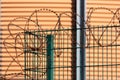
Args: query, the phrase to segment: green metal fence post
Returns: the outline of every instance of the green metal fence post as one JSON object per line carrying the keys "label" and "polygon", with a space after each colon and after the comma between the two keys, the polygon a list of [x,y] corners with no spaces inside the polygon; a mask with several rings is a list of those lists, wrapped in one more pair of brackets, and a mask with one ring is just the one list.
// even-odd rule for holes
{"label": "green metal fence post", "polygon": [[47,80],[54,80],[54,71],[53,67],[54,63],[54,57],[53,44],[54,46],[53,41],[53,35],[47,35]]}

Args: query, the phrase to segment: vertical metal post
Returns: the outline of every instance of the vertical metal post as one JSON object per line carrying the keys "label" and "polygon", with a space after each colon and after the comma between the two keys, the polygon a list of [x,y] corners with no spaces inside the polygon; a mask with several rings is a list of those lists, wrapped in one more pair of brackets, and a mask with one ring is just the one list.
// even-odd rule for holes
{"label": "vertical metal post", "polygon": [[54,80],[54,68],[53,70],[54,62],[54,57],[53,44],[54,46],[53,41],[53,35],[47,35],[47,80]]}
{"label": "vertical metal post", "polygon": [[[32,69],[33,67],[32,74],[32,78],[36,79],[36,72],[39,72],[35,70],[37,70],[36,67],[36,62],[37,64],[36,60],[35,53],[34,55],[35,50],[33,50],[32,55]],[[35,44],[36,46],[35,33],[35,29],[32,35],[29,36],[32,36],[33,40],[32,47],[36,48]]]}
{"label": "vertical metal post", "polygon": [[24,75],[25,73],[24,78],[24,80],[26,80],[27,79],[26,74],[26,61],[27,63],[26,56],[27,58],[26,53],[26,47],[27,49],[26,42],[26,32],[24,30],[24,67],[25,65],[24,70]]}
{"label": "vertical metal post", "polygon": [[86,80],[86,74],[85,76],[86,69],[85,71],[86,66],[85,68],[86,63],[85,65],[86,61],[86,58],[85,45],[86,40],[85,35],[85,30],[86,32],[85,27],[85,21],[84,23],[85,19],[85,13],[86,15],[85,10],[85,0],[80,0],[80,14],[81,18],[80,22],[81,26],[80,37],[80,48],[81,46],[80,53],[80,67],[81,65],[80,70],[80,80]]}
{"label": "vertical metal post", "polygon": [[77,52],[76,55],[77,59],[76,64],[76,66],[80,66],[81,67],[77,67],[76,71],[77,70],[76,72],[77,76],[76,75],[77,80],[86,80],[86,75],[85,71],[86,73],[85,67],[86,63],[85,65],[86,61],[85,57],[86,59],[85,45],[86,40],[85,33],[86,29],[85,31],[85,21],[86,17],[85,19],[86,15],[85,17],[86,11],[85,13],[86,8],[85,10],[86,6],[85,7],[86,3],[86,0],[76,0],[76,2],[77,6],[75,7],[77,7],[76,12],[79,16],[80,14],[80,17],[77,16],[76,18],[78,23],[80,24],[80,26],[77,24],[76,23],[77,28],[82,28],[79,30],[77,30],[77,38],[76,36],[77,43],[80,43],[80,46],[78,45],[75,47],[81,47],[79,48],[81,49],[77,49],[76,52]]}

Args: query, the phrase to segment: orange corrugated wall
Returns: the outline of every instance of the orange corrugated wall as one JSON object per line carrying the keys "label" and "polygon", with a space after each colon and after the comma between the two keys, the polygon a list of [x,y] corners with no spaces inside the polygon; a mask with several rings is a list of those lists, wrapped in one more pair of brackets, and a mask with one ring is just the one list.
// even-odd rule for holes
{"label": "orange corrugated wall", "polygon": [[[58,19],[55,15],[56,14],[51,13],[47,11],[44,11],[44,9],[49,9],[54,11],[57,13],[65,12],[65,11],[70,13],[67,13],[71,16],[72,16],[72,12],[74,12],[75,5],[72,5],[76,3],[75,2],[74,0],[2,0],[1,3],[1,19],[2,25],[1,23],[2,31],[2,40],[4,43],[3,42],[2,49],[2,62],[1,66],[2,70],[1,73],[2,77],[1,79],[5,77],[6,78],[12,80],[23,80],[24,78],[24,73],[20,70],[24,69],[24,56],[23,54],[21,55],[23,49],[18,49],[16,53],[14,40],[15,36],[14,35],[12,36],[10,35],[9,30],[10,30],[12,34],[17,33],[23,31],[21,28],[11,25],[10,24],[9,29],[8,31],[8,26],[11,21],[12,21],[12,23],[18,25],[23,28],[25,27],[25,19],[21,18],[14,21],[11,20],[15,19],[17,17],[28,17],[36,10],[43,10],[43,12],[41,11],[40,15],[38,12],[38,15],[42,18],[39,18],[40,24],[41,25],[43,29],[48,29],[46,28],[53,29],[55,25],[56,24]],[[69,68],[70,69],[64,68],[66,69],[60,69],[54,74],[55,76],[55,80],[68,80],[75,79],[75,69],[74,72]],[[65,16],[61,19],[64,27],[72,27],[71,19]],[[59,60],[61,60],[68,66],[72,66],[71,62],[73,62],[71,56],[72,58],[72,54],[71,53],[67,54],[64,55],[69,55],[65,58],[67,59],[62,60],[62,58]],[[23,47],[22,43],[19,36],[19,39],[16,41],[18,41],[17,46],[19,46],[19,48]],[[29,27],[31,30],[35,28],[34,25],[35,24],[30,24]],[[33,14],[32,19],[35,20],[35,15],[34,16]],[[20,55],[17,59],[16,55],[17,56]],[[16,73],[21,73],[19,74],[14,74]],[[6,51],[7,49],[8,51],[8,52]],[[19,63],[16,62],[19,61]],[[14,58],[16,59],[11,59]],[[23,37],[22,38],[23,40]],[[4,41],[5,39],[5,42]],[[5,46],[4,44],[5,43]]]}
{"label": "orange corrugated wall", "polygon": [[[113,43],[111,44],[115,45],[119,45],[117,46],[105,47],[101,47],[99,46],[98,45],[97,42],[94,41],[93,36],[90,35],[90,36],[87,36],[88,40],[87,43],[89,43],[89,46],[98,46],[98,47],[96,47],[86,48],[86,63],[87,65],[91,65],[91,67],[87,67],[86,70],[86,80],[120,80],[120,66],[115,64],[120,64],[120,49],[119,44],[120,38],[119,38]],[[86,8],[87,18],[88,22],[86,23],[91,27],[99,27],[104,26],[119,25],[119,19],[118,19],[120,15],[119,12],[120,10],[119,10],[117,15],[118,17],[113,18],[114,16],[114,14],[119,7],[120,9],[120,0],[86,0],[87,4],[87,10]],[[116,29],[120,30],[117,28],[99,28],[100,29],[96,28],[96,29],[91,28],[92,33],[93,33],[96,40],[98,40],[103,31],[104,30],[105,30],[103,35],[100,41],[98,42],[101,43],[103,45],[110,44],[116,37],[119,33],[120,32],[116,32]],[[93,15],[89,15],[89,12],[90,8],[94,8],[95,9],[92,14]],[[109,66],[103,66],[92,67],[92,65],[109,65]],[[89,35],[89,30],[86,31],[88,31],[87,34]],[[110,66],[111,65],[113,65],[115,66]]]}
{"label": "orange corrugated wall", "polygon": [[[72,0],[51,0],[53,1],[45,0],[35,0],[37,1],[31,0],[27,1],[23,0],[2,0],[1,3],[1,19],[2,25],[1,23],[2,29],[2,42],[8,35],[8,27],[7,27],[10,21],[17,17],[21,16],[26,17],[29,15],[36,9],[36,10],[40,8],[48,8],[58,12],[67,11],[73,12],[72,11],[72,9],[74,1],[72,3]],[[103,71],[104,73],[103,75],[102,70],[103,68],[95,68],[95,70],[94,71],[92,66],[92,68],[86,68],[86,76],[87,80],[94,80],[92,79],[99,80],[97,79],[102,80],[104,76],[104,80],[119,80],[120,74],[119,66],[118,65],[116,70],[116,67],[111,68],[111,66],[108,70],[106,66],[105,70]],[[87,0],[87,9],[86,13],[88,17],[88,12],[91,7],[95,8],[102,7],[108,8],[114,11],[118,8],[120,7],[120,1],[118,0]],[[110,12],[103,9],[97,11],[92,15],[90,25],[96,25],[94,26],[101,25],[108,25],[109,22],[112,16]],[[2,70],[1,74],[4,75],[5,73],[7,74],[16,72],[20,72],[18,71],[21,70],[18,64],[15,63],[15,62],[10,65],[13,66],[6,71],[7,68],[9,64],[12,60],[8,55],[5,49],[4,45],[2,45],[2,65],[1,63]],[[47,26],[50,26],[50,27],[54,26],[54,22],[57,20],[52,16],[54,16],[53,13],[51,18],[49,15],[49,13],[46,18],[42,22],[45,27],[43,28],[47,28]],[[98,61],[99,61],[99,64],[102,64],[102,59],[98,58],[100,59],[100,62],[97,57],[94,57],[94,60],[92,59],[88,59],[90,58],[89,56],[89,50],[86,49],[86,53],[88,51],[87,55],[86,56],[86,62],[88,65],[93,63],[94,62],[97,62],[94,64],[98,64],[97,60]],[[69,75],[68,72],[63,78],[67,79],[65,80],[70,80],[72,79],[71,75],[71,71]],[[70,26],[71,24],[70,20],[66,21],[66,18],[64,21],[64,26]],[[120,63],[119,47],[118,46],[117,57],[117,63]],[[13,57],[14,56],[17,55],[13,52],[16,52],[11,48],[9,48],[9,51]],[[21,25],[24,24],[24,21],[20,20],[17,21],[19,22],[14,22],[17,24],[21,23],[19,21],[21,21],[22,24],[20,24],[23,28],[25,26]],[[18,30],[18,28],[13,27],[11,29],[13,33],[17,31],[15,30]],[[12,37],[9,38],[11,39],[7,39],[8,42],[12,43]],[[113,64],[114,62],[114,58],[116,62],[116,60],[115,55],[113,55]],[[23,56],[21,56],[19,60],[23,60]],[[111,62],[111,55],[109,58],[110,64]],[[93,48],[90,52],[92,55],[93,50]],[[112,52],[115,53],[115,52],[114,48]],[[97,56],[98,56],[97,51],[95,51]],[[108,60],[107,59],[106,60],[104,56],[104,61]],[[118,24],[117,20],[115,23],[116,24]],[[65,76],[71,76],[66,78]],[[106,52],[107,49],[103,51]],[[22,78],[21,75],[19,78]],[[16,80],[18,77],[15,77]],[[62,75],[62,74],[63,73],[59,74]],[[53,20],[50,19],[52,18]],[[7,45],[10,46],[12,45]],[[93,56],[91,56],[91,57],[92,58]],[[112,71],[113,73],[110,72]],[[10,77],[9,75],[8,78]],[[46,23],[47,21],[47,25]],[[48,24],[49,21],[49,25]],[[97,33],[96,31],[95,33]],[[90,64],[89,62],[90,60]],[[22,62],[21,64],[23,64]],[[113,72],[112,70],[113,68]],[[75,8],[75,5],[74,6]],[[105,54],[106,56],[106,53]],[[109,71],[106,71],[107,70]],[[108,73],[109,72],[111,73]],[[75,75],[74,76],[75,78]]]}

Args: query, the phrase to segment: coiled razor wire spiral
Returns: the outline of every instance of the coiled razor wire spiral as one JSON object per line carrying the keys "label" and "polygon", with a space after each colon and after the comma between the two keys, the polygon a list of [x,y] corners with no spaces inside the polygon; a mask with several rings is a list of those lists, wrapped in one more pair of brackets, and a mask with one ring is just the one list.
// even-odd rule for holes
{"label": "coiled razor wire spiral", "polygon": [[[7,38],[3,41],[4,46],[8,54],[12,60],[8,65],[8,66],[4,74],[0,76],[1,79],[8,80],[13,79],[13,78],[18,76],[25,75],[31,78],[32,80],[32,77],[31,76],[24,73],[24,68],[20,63],[19,59],[18,58],[24,54],[24,44],[23,37],[20,36],[23,36],[25,31],[31,31],[34,29],[30,29],[30,23],[34,24],[35,25],[34,30],[36,30],[40,31],[45,30],[41,27],[43,26],[38,22],[39,17],[38,19],[38,13],[41,13],[45,11],[50,13],[54,14],[54,15],[57,19],[56,23],[52,29],[53,30],[55,30],[66,29],[62,23],[61,20],[62,16],[64,15],[72,19],[73,22],[76,23],[74,26],[77,25],[81,26],[80,25],[76,20],[76,18],[70,16],[69,13],[71,12],[66,12],[58,13],[50,9],[44,9],[46,8],[42,9],[41,9],[33,11],[31,15],[28,17],[18,17],[10,21],[9,25],[8,23],[8,28],[9,34]],[[96,42],[98,46],[106,47],[114,44],[115,40],[116,42],[120,34],[119,26],[120,22],[120,13],[119,15],[120,8],[116,9],[116,11],[112,11],[111,9],[102,7],[97,7],[99,8],[90,8],[88,12],[86,21],[82,19],[82,17],[75,13],[72,13],[73,16],[79,16],[83,21],[86,25],[86,28],[83,29],[87,29],[85,30],[91,34],[86,33],[85,32],[86,36],[92,36],[90,37],[87,37],[87,41],[91,40],[91,38],[92,37],[95,42]],[[92,27],[91,20],[92,17],[94,12],[100,9],[102,9],[108,11],[113,15],[107,26],[103,26],[101,27],[105,27],[102,33],[99,38],[96,38],[94,32],[93,34],[92,28],[100,28],[98,27]],[[118,35],[117,35],[113,41],[108,44],[101,44],[100,42],[102,37],[103,37],[106,30],[106,28],[111,27],[109,26],[114,27],[114,25],[118,27],[115,27],[115,30]],[[14,62],[17,63],[21,69],[22,70],[18,73],[8,73],[10,67],[12,67],[12,63]],[[20,19],[24,20],[26,21],[24,25],[24,27],[19,26],[19,25],[13,23]],[[22,32],[13,33],[11,27],[11,26],[18,27],[16,28],[22,30]],[[12,47],[15,51],[16,56],[15,57],[11,55],[11,54],[8,49],[10,47]],[[12,44],[9,42],[7,42],[7,39],[8,39],[11,38],[14,40],[14,44]],[[55,56],[57,57],[61,55],[61,53],[57,53],[57,55],[55,52]],[[88,41],[86,44],[86,47],[89,47],[90,45],[90,44]],[[116,24],[114,20],[116,19],[118,20],[118,24]],[[77,67],[75,66],[69,66],[67,67],[75,68]],[[35,20],[32,20],[33,15],[35,15]],[[18,49],[19,50],[21,51],[19,55],[18,53]],[[72,39],[72,42],[77,42],[73,40],[75,39]],[[41,76],[45,75],[45,73],[40,75]],[[67,32],[64,33],[69,36]],[[76,44],[80,46],[80,43],[78,43]],[[17,44],[21,45],[21,46],[20,48]],[[54,33],[55,36],[58,33]],[[43,34],[46,35],[46,33]],[[38,47],[41,48],[41,46]],[[88,65],[84,66],[87,67],[87,66]],[[78,67],[79,67],[81,66],[76,66]],[[120,64],[115,64],[118,65]],[[92,65],[95,66],[97,65]],[[19,42],[20,41],[22,42]],[[42,61],[41,62],[42,64]],[[8,77],[9,76],[11,77]]]}

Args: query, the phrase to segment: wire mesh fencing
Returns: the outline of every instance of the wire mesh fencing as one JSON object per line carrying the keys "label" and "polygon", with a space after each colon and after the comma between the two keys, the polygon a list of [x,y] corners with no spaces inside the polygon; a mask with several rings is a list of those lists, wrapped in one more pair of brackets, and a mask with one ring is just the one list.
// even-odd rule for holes
{"label": "wire mesh fencing", "polygon": [[119,36],[119,28],[120,26],[114,25],[116,26],[108,26],[94,27],[90,28],[88,33],[86,34],[88,34],[87,38],[86,57],[86,76],[87,80],[118,80],[120,79],[119,76],[120,76],[119,73],[119,68],[120,62],[119,60],[120,56],[119,51],[120,53],[119,49],[120,48],[119,39],[120,41]]}
{"label": "wire mesh fencing", "polygon": [[[120,63],[119,59],[120,55],[119,52],[120,48],[119,39],[119,25],[115,25],[111,26],[100,26],[87,28],[69,29],[47,30],[39,31],[34,31],[32,32],[28,31],[24,33],[29,35],[26,36],[25,34],[25,40],[26,44],[25,45],[28,50],[28,51],[24,53],[26,54],[25,61],[26,59],[25,64],[26,68],[25,72],[27,76],[26,80],[32,78],[36,80],[43,80],[49,78],[49,80],[53,80],[53,79],[57,80],[58,79],[63,80],[76,79],[72,77],[75,76],[77,67],[78,68],[82,68],[83,67],[87,70],[85,71],[86,75],[86,80],[118,80],[120,75],[119,74],[119,67]],[[76,66],[76,49],[82,49],[80,48],[85,48],[86,52],[86,65]],[[75,40],[73,37],[73,32],[75,32],[78,30],[83,30],[87,31],[84,33],[86,36],[86,45],[82,46],[78,42],[77,44]],[[78,45],[81,47],[76,47],[76,45]],[[48,36],[50,37],[51,35],[51,39],[48,38]],[[71,77],[68,77],[68,75],[71,75]]]}
{"label": "wire mesh fencing", "polygon": [[[38,80],[48,80],[59,79],[63,80],[74,79],[72,76],[75,76],[76,69],[75,68],[76,65],[75,60],[75,53],[76,49],[75,45],[75,41],[72,35],[74,34],[72,32],[76,30],[72,29],[59,29],[57,30],[51,30],[35,31],[29,32],[31,31],[26,31],[25,34],[25,75],[25,80],[33,79]],[[71,76],[72,77],[68,76],[71,75]]]}

